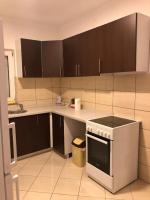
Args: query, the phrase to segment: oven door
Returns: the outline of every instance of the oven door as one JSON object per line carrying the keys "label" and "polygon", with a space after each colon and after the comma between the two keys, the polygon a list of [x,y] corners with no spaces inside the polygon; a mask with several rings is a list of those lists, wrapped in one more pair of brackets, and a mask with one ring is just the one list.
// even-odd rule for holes
{"label": "oven door", "polygon": [[86,149],[87,154],[86,156],[87,162],[100,170],[109,175],[110,175],[110,158],[111,160],[110,151],[110,140],[97,135],[90,132],[87,132],[86,137]]}

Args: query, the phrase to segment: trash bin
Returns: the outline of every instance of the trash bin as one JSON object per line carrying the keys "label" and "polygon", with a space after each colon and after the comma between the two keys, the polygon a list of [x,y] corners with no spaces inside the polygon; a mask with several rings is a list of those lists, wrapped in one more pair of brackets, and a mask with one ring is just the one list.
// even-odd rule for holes
{"label": "trash bin", "polygon": [[72,155],[73,163],[80,167],[83,167],[85,164],[85,159],[86,161],[85,156],[86,158],[85,151],[85,144],[86,146],[85,141],[85,137],[79,137],[75,138],[72,142]]}

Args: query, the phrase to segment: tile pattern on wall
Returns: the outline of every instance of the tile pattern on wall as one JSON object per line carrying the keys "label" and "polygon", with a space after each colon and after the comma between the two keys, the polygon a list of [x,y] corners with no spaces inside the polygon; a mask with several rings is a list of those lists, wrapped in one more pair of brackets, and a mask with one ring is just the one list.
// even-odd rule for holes
{"label": "tile pattern on wall", "polygon": [[140,140],[139,163],[139,176],[146,181],[150,182],[150,74],[136,74],[125,75],[121,74],[117,75],[110,74],[106,75],[102,75],[98,77],[85,77],[63,78],[30,78],[16,79],[16,98],[18,102],[23,103],[25,107],[42,106],[50,105],[55,102],[56,96],[61,94],[65,102],[69,102],[71,98],[76,97],[80,97],[84,109],[96,109],[97,111],[104,112],[118,116],[142,121],[140,128]]}
{"label": "tile pattern on wall", "polygon": [[59,89],[60,83],[60,79],[58,78],[16,78],[16,98],[17,102],[22,103],[25,107],[44,106],[50,105],[55,102],[56,98],[60,93],[60,87]]}
{"label": "tile pattern on wall", "polygon": [[142,121],[140,128],[140,139],[139,162],[139,174],[140,178],[144,179],[145,181],[150,182],[150,74],[110,74],[106,75],[102,75],[98,77],[88,77],[66,78],[62,78],[60,81],[61,95],[63,96],[64,100],[68,102],[71,98],[76,97],[80,97],[82,102],[83,108],[91,109],[95,109],[101,112],[107,112],[121,117],[125,117]]}

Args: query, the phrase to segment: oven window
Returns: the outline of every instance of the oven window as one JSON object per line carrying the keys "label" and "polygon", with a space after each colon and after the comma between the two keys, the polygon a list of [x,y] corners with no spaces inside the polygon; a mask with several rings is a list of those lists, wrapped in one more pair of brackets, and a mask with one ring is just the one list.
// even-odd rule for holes
{"label": "oven window", "polygon": [[101,170],[109,175],[110,175],[110,141],[107,141],[107,144],[105,144],[88,137],[88,163],[89,163],[97,168]]}

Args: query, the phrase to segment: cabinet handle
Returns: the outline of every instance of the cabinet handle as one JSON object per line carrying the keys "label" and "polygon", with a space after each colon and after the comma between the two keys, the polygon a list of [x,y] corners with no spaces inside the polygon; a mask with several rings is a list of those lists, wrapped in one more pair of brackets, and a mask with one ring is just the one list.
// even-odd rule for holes
{"label": "cabinet handle", "polygon": [[17,152],[16,139],[16,132],[15,123],[13,122],[8,125],[9,129],[13,130],[12,131],[13,143],[13,147],[14,157],[11,163],[9,164],[12,166],[16,164],[17,160]]}
{"label": "cabinet handle", "polygon": [[26,78],[26,66],[24,65],[23,67],[25,76]]}
{"label": "cabinet handle", "polygon": [[99,76],[101,73],[101,61],[99,57]]}
{"label": "cabinet handle", "polygon": [[62,67],[60,67],[60,78],[62,75]]}
{"label": "cabinet handle", "polygon": [[16,188],[16,200],[20,200],[19,191],[19,184],[18,175],[14,175],[12,178],[13,182],[15,182]]}
{"label": "cabinet handle", "polygon": [[39,118],[37,114],[37,125],[39,125]]}
{"label": "cabinet handle", "polygon": [[60,117],[60,128],[61,126],[61,115]]}
{"label": "cabinet handle", "polygon": [[78,65],[77,64],[75,65],[76,69],[76,76],[78,76]]}
{"label": "cabinet handle", "polygon": [[80,76],[80,65],[78,63],[78,76]]}

